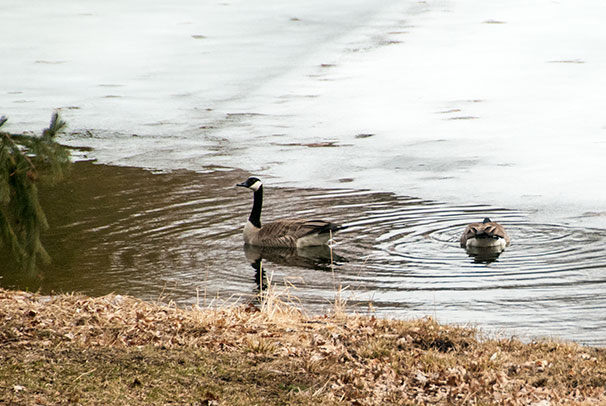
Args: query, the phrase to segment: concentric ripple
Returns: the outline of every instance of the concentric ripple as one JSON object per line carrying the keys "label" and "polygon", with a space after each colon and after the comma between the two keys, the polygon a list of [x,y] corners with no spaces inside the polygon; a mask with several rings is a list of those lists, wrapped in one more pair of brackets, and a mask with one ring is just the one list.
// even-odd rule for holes
{"label": "concentric ripple", "polygon": [[[606,342],[594,327],[606,327],[606,303],[601,298],[601,292],[606,286],[606,230],[576,228],[555,224],[540,224],[531,222],[525,213],[485,206],[454,206],[385,194],[358,195],[344,191],[329,198],[347,202],[335,208],[349,219],[350,229],[345,231],[337,252],[358,260],[343,265],[339,273],[340,283],[359,293],[352,298],[362,305],[367,304],[362,295],[370,298],[376,312],[403,317],[431,314],[445,320],[464,323],[473,322],[499,329],[507,328],[524,335],[550,335],[576,339],[582,342],[602,345]],[[464,228],[470,222],[480,221],[486,216],[504,225],[511,237],[512,244],[497,257],[487,259],[469,254],[460,247],[459,239]]]}

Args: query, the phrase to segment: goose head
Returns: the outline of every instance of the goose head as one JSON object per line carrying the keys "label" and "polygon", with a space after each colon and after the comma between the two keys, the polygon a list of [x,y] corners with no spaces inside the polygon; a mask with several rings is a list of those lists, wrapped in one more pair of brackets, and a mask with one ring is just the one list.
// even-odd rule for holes
{"label": "goose head", "polygon": [[256,192],[257,191],[261,188],[262,184],[261,180],[255,177],[250,177],[245,181],[236,185],[237,186],[244,187],[252,190]]}

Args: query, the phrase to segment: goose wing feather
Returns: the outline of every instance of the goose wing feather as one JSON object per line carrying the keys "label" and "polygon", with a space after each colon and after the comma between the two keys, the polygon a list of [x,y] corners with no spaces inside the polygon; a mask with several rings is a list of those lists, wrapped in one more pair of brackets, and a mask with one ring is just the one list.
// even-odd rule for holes
{"label": "goose wing feather", "polygon": [[338,230],[339,227],[329,222],[321,220],[290,219],[278,220],[264,225],[259,231],[257,237],[257,241],[259,245],[276,247],[281,246],[297,246],[297,240],[303,237],[314,234],[320,234]]}
{"label": "goose wing feather", "polygon": [[286,220],[279,220],[263,225],[260,231],[260,236],[267,237],[275,236],[290,235],[296,238],[300,238],[310,234],[319,234],[324,232],[328,232],[332,227],[333,231],[336,227],[331,223],[326,221],[318,220],[292,219],[288,219]]}
{"label": "goose wing feather", "polygon": [[507,233],[503,227],[499,224],[495,222],[479,223],[472,223],[467,226],[462,234],[460,242],[462,247],[465,247],[467,242],[471,238],[501,238],[505,239],[507,246],[510,242],[510,239]]}

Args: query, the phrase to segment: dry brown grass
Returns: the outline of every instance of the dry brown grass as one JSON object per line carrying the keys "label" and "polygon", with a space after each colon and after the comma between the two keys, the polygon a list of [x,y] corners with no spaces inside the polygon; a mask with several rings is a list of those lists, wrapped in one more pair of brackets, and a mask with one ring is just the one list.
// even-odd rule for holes
{"label": "dry brown grass", "polygon": [[29,293],[0,290],[0,405],[84,404],[89,405],[159,405],[170,404],[215,405],[288,404],[356,405],[417,404],[506,405],[583,405],[606,404],[606,351],[569,343],[546,341],[526,344],[514,339],[482,339],[474,329],[441,325],[430,319],[410,321],[387,320],[344,314],[341,308],[334,316],[309,317],[275,297],[260,310],[245,306],[198,310],[179,309],[174,306],[148,303],[128,297],[113,295],[97,298],[75,295],[41,296]]}

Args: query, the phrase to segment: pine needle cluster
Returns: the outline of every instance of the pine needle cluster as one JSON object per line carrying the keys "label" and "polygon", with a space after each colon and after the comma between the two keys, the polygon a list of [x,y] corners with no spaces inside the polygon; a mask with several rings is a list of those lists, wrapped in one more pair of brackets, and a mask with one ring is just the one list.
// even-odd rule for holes
{"label": "pine needle cluster", "polygon": [[40,181],[55,182],[62,178],[69,165],[69,151],[56,142],[56,135],[65,128],[66,123],[60,119],[59,114],[54,112],[49,127],[43,131],[41,136],[8,133],[1,131],[1,127],[6,123],[7,119],[3,115],[0,119],[0,246],[5,246],[21,266],[28,271],[33,271],[38,260],[49,263],[50,259],[40,240],[41,232],[49,227],[38,197],[38,190],[36,184]]}

